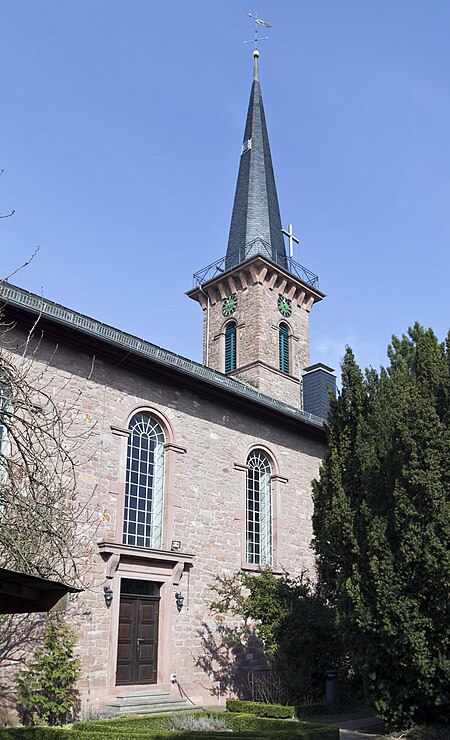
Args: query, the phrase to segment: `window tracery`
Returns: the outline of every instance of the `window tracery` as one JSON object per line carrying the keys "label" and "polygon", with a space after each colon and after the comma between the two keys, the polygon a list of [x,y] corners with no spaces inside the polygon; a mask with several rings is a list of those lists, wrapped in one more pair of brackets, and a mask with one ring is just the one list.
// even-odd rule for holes
{"label": "window tracery", "polygon": [[247,459],[246,494],[246,559],[249,564],[266,565],[272,565],[272,501],[271,480],[272,468],[266,455],[261,449],[255,449],[250,452]]}
{"label": "window tracery", "polygon": [[128,427],[130,431],[127,450],[126,479],[123,530],[123,543],[136,546],[157,549],[161,547],[163,518],[164,494],[164,433],[158,421],[147,412],[138,412],[131,419]]}

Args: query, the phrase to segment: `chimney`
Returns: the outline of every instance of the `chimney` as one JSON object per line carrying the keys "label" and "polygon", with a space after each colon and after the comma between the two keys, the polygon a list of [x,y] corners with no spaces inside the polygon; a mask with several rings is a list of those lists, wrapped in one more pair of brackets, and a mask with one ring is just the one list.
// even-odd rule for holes
{"label": "chimney", "polygon": [[321,418],[326,419],[329,406],[329,389],[335,396],[336,390],[336,377],[333,369],[321,363],[317,363],[304,369],[302,377],[303,389],[303,410],[313,414]]}

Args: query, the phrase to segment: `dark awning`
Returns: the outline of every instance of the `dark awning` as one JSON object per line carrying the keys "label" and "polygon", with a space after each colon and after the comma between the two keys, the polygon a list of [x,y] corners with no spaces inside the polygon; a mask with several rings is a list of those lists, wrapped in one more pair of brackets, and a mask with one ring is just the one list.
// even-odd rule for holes
{"label": "dark awning", "polygon": [[53,609],[61,599],[69,593],[76,593],[82,590],[62,583],[6,569],[0,568],[0,614],[13,614],[39,612],[47,612]]}

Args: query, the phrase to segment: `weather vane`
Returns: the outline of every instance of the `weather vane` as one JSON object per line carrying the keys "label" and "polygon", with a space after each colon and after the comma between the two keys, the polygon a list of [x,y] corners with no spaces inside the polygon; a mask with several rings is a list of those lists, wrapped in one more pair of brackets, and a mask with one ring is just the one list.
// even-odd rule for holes
{"label": "weather vane", "polygon": [[262,37],[258,38],[258,26],[262,26],[268,28],[274,27],[271,24],[259,18],[257,12],[254,14],[250,13],[250,12],[246,14],[255,21],[255,35],[253,40],[245,41],[243,43],[254,43],[255,50],[258,50],[258,42],[262,40],[266,40],[270,37]]}

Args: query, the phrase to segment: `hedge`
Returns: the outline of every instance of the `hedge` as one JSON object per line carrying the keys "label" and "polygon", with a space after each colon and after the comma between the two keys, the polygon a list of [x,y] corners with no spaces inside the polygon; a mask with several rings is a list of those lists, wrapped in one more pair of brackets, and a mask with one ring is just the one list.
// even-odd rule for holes
{"label": "hedge", "polygon": [[295,707],[291,706],[285,706],[277,704],[267,704],[259,702],[244,701],[238,700],[226,700],[227,711],[251,714],[261,717],[280,719],[292,719],[295,715]]}
{"label": "hedge", "polygon": [[15,727],[13,728],[4,728],[0,729],[0,740],[67,740],[74,737],[72,732],[70,729],[55,727]]}
{"label": "hedge", "polygon": [[[301,740],[339,740],[338,728],[297,721],[262,718],[255,715],[232,712],[220,714],[220,718],[224,720],[233,732],[229,733],[211,732],[169,731],[172,715],[143,716],[130,718],[126,717],[77,723],[71,728],[55,728],[41,727],[0,729],[0,740],[164,740],[171,737],[180,740],[207,740],[212,737],[230,740],[266,740],[273,737],[278,738],[292,737]],[[204,712],[198,712],[193,716],[202,716]]]}
{"label": "hedge", "polygon": [[[272,733],[267,727],[263,732],[253,731],[241,731],[228,733],[214,732],[157,731],[128,730],[118,733],[114,731],[99,732],[95,734],[96,740],[148,740],[167,740],[167,738],[176,738],[176,740],[224,740],[225,736],[227,740],[267,740],[273,736],[281,738],[286,738],[286,728],[279,732]],[[81,731],[75,734],[71,729],[63,729],[34,727],[25,729],[25,733],[22,728],[9,728],[0,730],[0,740],[21,740],[25,738],[29,740],[75,740],[89,740],[93,737],[89,730]],[[302,740],[338,740],[339,732],[337,728],[297,724],[297,735],[289,733],[289,737],[298,738]]]}
{"label": "hedge", "polygon": [[[231,713],[219,715],[229,725],[231,729],[240,732],[248,732],[265,734],[266,737],[272,736],[279,737],[296,737],[305,740],[337,740],[339,737],[339,731],[336,727],[318,725],[310,723],[294,721],[288,719],[278,720],[259,717],[253,714],[244,714]],[[227,733],[226,738],[230,737]]]}
{"label": "hedge", "polygon": [[[99,732],[95,734],[96,740],[149,740],[167,740],[167,738],[176,738],[176,740],[224,740],[224,733],[215,733],[175,731],[128,730],[124,728],[123,734],[111,729],[105,732]],[[47,740],[85,740],[92,740],[92,735],[89,729],[74,733],[72,729],[61,728],[31,727],[29,728],[8,728],[0,729],[0,740]],[[251,732],[235,733],[226,733],[227,740],[267,740],[268,734],[261,735]]]}
{"label": "hedge", "polygon": [[[174,714],[138,716],[120,716],[109,719],[103,719],[78,722],[73,725],[73,730],[77,732],[77,736],[73,740],[78,740],[78,732],[89,730],[92,733],[115,730],[114,731],[137,730],[141,731],[146,730],[160,731],[169,730],[171,726],[171,717],[181,716],[185,713],[174,713]],[[202,712],[190,713],[197,717],[201,716]]]}

